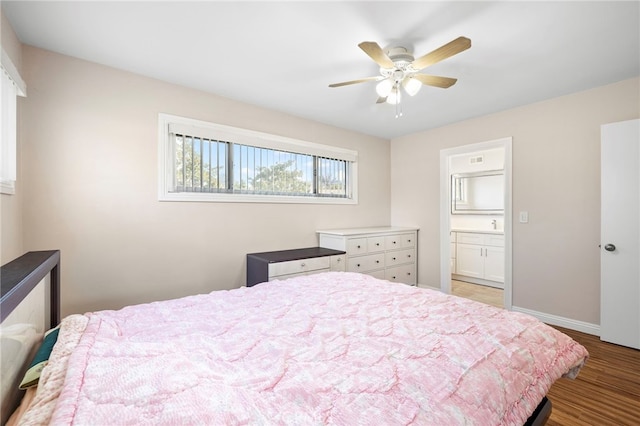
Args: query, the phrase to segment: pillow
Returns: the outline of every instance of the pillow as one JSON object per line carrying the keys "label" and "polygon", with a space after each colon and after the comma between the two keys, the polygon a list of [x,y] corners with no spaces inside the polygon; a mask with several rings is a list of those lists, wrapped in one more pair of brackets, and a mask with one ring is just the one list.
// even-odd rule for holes
{"label": "pillow", "polygon": [[45,333],[43,340],[30,365],[19,387],[22,391],[30,387],[37,385],[42,371],[46,365],[50,356],[52,350],[57,340],[59,331],[59,327],[50,330]]}

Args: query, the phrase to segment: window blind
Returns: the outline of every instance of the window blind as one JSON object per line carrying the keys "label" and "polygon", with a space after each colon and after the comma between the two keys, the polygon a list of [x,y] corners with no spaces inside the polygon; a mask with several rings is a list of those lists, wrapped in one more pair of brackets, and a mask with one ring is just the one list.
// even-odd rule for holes
{"label": "window blind", "polygon": [[356,193],[357,169],[357,152],[339,147],[317,144],[305,141],[181,117],[159,114],[160,142],[160,197],[164,200],[195,201],[222,201],[263,202],[270,200],[278,202],[357,203]]}

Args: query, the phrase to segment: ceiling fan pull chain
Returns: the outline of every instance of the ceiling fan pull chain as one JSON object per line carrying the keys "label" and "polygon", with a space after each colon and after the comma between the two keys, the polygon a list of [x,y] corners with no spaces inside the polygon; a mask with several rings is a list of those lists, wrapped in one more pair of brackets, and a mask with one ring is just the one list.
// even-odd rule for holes
{"label": "ceiling fan pull chain", "polygon": [[[396,111],[395,116],[396,119],[402,116],[402,108],[400,98],[398,97],[396,101],[395,106]],[[400,96],[399,94],[398,92],[398,96]]]}

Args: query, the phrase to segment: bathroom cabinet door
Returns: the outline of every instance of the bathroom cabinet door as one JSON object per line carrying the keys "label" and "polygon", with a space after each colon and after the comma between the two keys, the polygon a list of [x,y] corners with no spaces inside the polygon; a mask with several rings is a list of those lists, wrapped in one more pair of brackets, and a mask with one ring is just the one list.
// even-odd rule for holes
{"label": "bathroom cabinet door", "polygon": [[500,282],[504,282],[505,258],[504,251],[504,247],[490,246],[485,246],[485,262],[484,279]]}
{"label": "bathroom cabinet door", "polygon": [[456,269],[457,274],[475,278],[484,278],[484,266],[485,262],[484,251],[485,247],[480,245],[457,243],[457,249],[456,258],[457,262]]}

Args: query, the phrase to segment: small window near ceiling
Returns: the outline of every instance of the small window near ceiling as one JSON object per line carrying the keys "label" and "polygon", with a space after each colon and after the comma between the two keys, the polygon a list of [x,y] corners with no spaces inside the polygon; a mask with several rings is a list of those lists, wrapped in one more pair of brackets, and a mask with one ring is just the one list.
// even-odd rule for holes
{"label": "small window near ceiling", "polygon": [[4,50],[3,48],[1,52],[0,71],[0,193],[9,194],[15,194],[15,185],[17,172],[16,167],[17,104],[17,96],[26,96],[26,86],[20,76],[15,67]]}
{"label": "small window near ceiling", "polygon": [[356,203],[357,152],[337,147],[315,143],[165,114],[159,114],[159,149],[160,175],[159,200],[166,201],[262,202],[317,203],[351,204]]}

